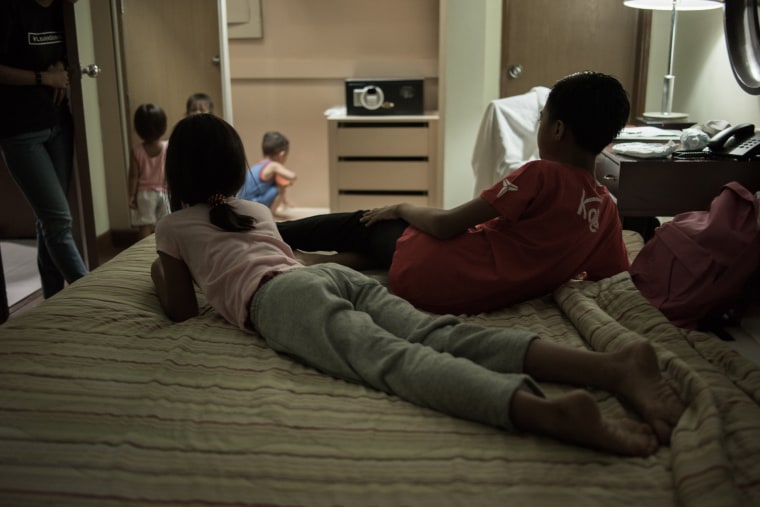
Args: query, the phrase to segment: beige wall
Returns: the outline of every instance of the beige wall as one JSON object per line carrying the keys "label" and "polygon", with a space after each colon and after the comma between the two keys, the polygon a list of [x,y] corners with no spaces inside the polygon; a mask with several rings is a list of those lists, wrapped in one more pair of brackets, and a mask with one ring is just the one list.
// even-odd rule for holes
{"label": "beige wall", "polygon": [[474,183],[473,171],[471,166],[472,152],[482,116],[489,102],[499,97],[499,79],[500,75],[502,4],[501,0],[441,0],[441,74],[440,99],[442,106],[441,136],[442,142],[440,159],[443,164],[443,208],[450,208],[468,201],[472,198]]}
{"label": "beige wall", "polygon": [[328,208],[329,199],[326,109],[345,105],[344,79],[356,77],[425,77],[425,109],[438,109],[438,49],[439,13],[438,0],[384,0],[380,2],[361,2],[351,0],[262,0],[262,39],[230,39],[229,51],[234,125],[243,138],[250,164],[261,158],[260,140],[266,130],[279,130],[291,140],[291,150],[288,166],[297,172],[299,177],[290,195],[297,206]]}
{"label": "beige wall", "polygon": [[[722,8],[708,11],[682,12],[678,14],[674,63],[675,86],[673,110],[689,113],[689,120],[698,123],[716,119],[723,119],[732,123],[753,122],[760,127],[760,97],[745,93],[735,80],[731,70],[724,35]],[[655,11],[653,16],[646,105],[646,111],[661,109],[662,81],[667,65],[667,55],[670,30],[670,16],[669,12]]]}

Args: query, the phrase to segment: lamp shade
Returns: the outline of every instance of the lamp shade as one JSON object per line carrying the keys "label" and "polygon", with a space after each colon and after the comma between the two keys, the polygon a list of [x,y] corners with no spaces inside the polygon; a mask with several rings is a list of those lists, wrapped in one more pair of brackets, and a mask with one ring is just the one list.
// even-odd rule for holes
{"label": "lamp shade", "polygon": [[[723,7],[723,3],[717,0],[675,0],[675,6],[677,11],[698,10],[706,10],[719,8]],[[624,3],[625,6],[642,9],[653,10],[664,10],[671,11],[673,8],[673,0],[626,0]]]}

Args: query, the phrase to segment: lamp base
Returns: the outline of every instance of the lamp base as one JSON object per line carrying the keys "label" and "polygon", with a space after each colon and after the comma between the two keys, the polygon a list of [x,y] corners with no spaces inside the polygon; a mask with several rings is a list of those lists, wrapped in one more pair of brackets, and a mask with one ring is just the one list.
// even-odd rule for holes
{"label": "lamp base", "polygon": [[660,120],[680,119],[684,119],[688,117],[688,113],[674,112],[643,112],[644,119],[645,118]]}
{"label": "lamp base", "polygon": [[688,121],[688,119],[674,119],[668,118],[663,120],[651,118],[646,118],[642,116],[637,116],[634,122],[634,125],[642,125],[660,128],[662,129],[681,130],[693,126],[695,122]]}

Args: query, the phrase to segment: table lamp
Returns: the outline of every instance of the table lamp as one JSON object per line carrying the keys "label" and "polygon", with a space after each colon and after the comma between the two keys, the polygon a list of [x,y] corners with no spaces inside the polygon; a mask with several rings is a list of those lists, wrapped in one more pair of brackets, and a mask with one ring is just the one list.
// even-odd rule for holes
{"label": "table lamp", "polygon": [[643,112],[644,118],[661,120],[674,119],[682,119],[688,117],[686,113],[673,112],[672,107],[675,77],[673,73],[674,47],[675,43],[677,11],[696,10],[708,10],[722,7],[723,3],[716,0],[625,0],[624,5],[630,7],[651,10],[671,10],[670,36],[667,71],[664,77],[663,92],[661,111],[657,112]]}

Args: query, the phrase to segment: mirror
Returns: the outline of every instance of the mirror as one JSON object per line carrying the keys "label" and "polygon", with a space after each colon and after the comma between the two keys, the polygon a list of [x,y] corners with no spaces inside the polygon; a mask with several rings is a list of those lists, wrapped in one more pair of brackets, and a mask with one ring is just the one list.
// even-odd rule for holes
{"label": "mirror", "polygon": [[748,93],[755,95],[760,95],[760,29],[758,7],[758,0],[725,0],[725,35],[731,66],[735,77],[739,85]]}

